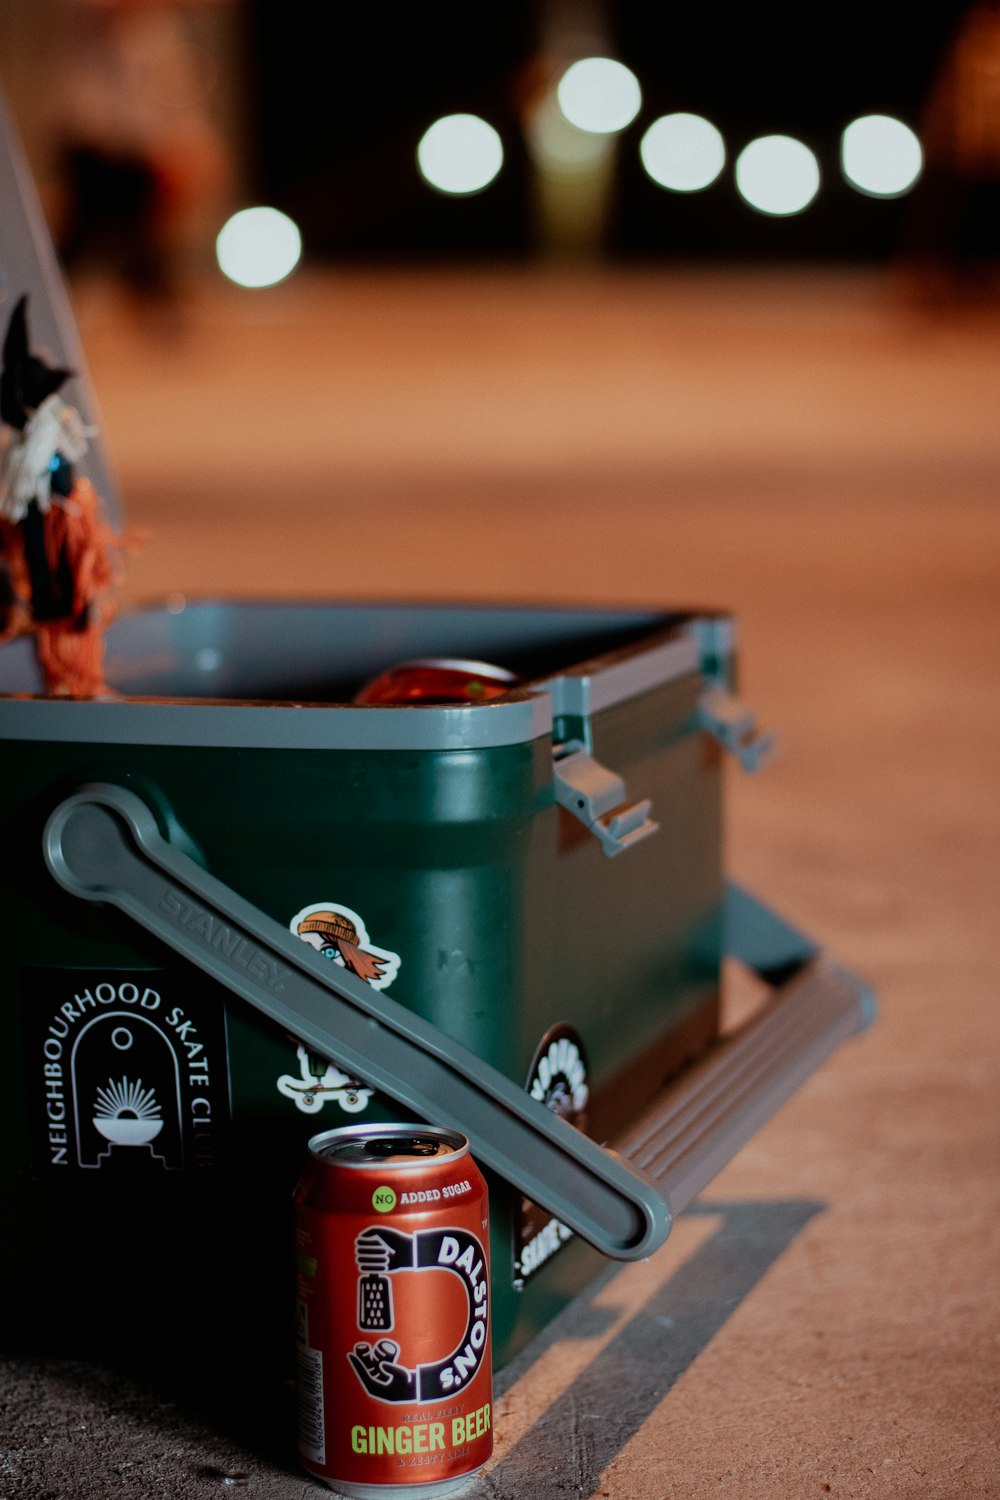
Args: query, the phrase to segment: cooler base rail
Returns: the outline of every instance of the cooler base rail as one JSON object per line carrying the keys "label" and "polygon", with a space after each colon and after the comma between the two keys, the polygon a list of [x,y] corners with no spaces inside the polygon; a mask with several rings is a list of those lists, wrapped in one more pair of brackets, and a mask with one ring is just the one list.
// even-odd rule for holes
{"label": "cooler base rail", "polygon": [[761,1010],[734,1033],[724,1037],[665,1089],[641,1118],[614,1142],[615,1149],[661,1188],[672,1218],[684,1209],[748,1141],[847,1038],[866,1028],[874,1017],[874,996],[866,984],[831,960],[822,956],[811,960],[781,985]]}

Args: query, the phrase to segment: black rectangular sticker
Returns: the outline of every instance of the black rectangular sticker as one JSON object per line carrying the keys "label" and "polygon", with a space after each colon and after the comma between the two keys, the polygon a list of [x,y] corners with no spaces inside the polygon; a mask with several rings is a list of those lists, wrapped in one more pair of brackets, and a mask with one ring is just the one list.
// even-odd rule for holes
{"label": "black rectangular sticker", "polygon": [[27,1094],[33,1162],[37,1170],[57,1172],[96,1171],[133,1174],[200,1171],[216,1166],[228,1131],[230,1113],[224,1001],[214,986],[191,976],[191,970],[25,967],[20,972]]}

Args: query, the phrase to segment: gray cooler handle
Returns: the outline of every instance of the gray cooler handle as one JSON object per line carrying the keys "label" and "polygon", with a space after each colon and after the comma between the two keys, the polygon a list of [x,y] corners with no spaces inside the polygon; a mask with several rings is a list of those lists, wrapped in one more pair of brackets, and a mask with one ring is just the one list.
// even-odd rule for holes
{"label": "gray cooler handle", "polygon": [[63,888],[84,899],[111,903],[316,1052],[388,1095],[425,1121],[458,1129],[468,1136],[476,1160],[501,1174],[607,1255],[626,1260],[648,1257],[666,1239],[671,1220],[661,1193],[637,1172],[579,1132],[435,1026],[327,960],[162,838],[152,811],[135,793],[119,786],[98,784],[84,787],[56,807],[44,830],[44,852],[50,871]]}
{"label": "gray cooler handle", "polygon": [[868,1024],[872,1003],[865,985],[818,956],[815,946],[735,886],[726,904],[736,952],[766,977],[784,980],[764,1014],[710,1050],[705,1062],[668,1089],[663,1100],[620,1144],[630,1162],[594,1143],[439,1029],[344,970],[323,961],[307,945],[163,839],[151,809],[132,791],[103,783],[83,788],[56,807],[44,830],[44,854],[51,873],[65,889],[84,899],[111,903],[302,1041],[423,1118],[465,1132],[476,1157],[607,1255],[624,1260],[646,1258],[666,1239],[674,1215],[848,1034]]}

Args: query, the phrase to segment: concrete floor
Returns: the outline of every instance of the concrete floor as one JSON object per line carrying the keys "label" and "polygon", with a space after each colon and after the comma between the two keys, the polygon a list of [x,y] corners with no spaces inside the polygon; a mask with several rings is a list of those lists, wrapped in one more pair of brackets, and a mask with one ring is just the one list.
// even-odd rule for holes
{"label": "concrete floor", "polygon": [[[80,299],[82,328],[133,522],[151,535],[129,566],[126,594],[494,599],[731,607],[742,621],[743,695],[780,735],[780,756],[757,778],[732,776],[728,793],[729,869],[874,982],[883,1007],[878,1027],[837,1055],[723,1172],[651,1262],[612,1271],[502,1376],[495,1459],[470,1496],[636,1500],[833,1496],[939,1500],[1000,1494],[997,1433],[1000,1129],[997,890],[1000,873],[1000,578],[1000,314],[988,309],[931,322],[907,312],[873,276],[738,274],[335,273],[259,294],[204,293],[186,337],[158,346],[128,324],[107,294],[90,289]],[[0,1497],[201,1495],[243,1474],[249,1492],[281,1500],[318,1493],[286,1453],[229,1437],[184,1404],[108,1369],[24,1359],[0,1365]]]}

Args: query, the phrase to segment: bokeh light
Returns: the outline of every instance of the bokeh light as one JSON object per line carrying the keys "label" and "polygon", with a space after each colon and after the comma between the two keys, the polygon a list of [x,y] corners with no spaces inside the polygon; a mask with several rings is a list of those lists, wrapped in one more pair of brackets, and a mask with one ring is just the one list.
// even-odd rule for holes
{"label": "bokeh light", "polygon": [[441,193],[454,196],[467,196],[480,192],[493,181],[501,169],[504,157],[502,142],[496,130],[483,119],[472,114],[460,113],[441,118],[431,125],[420,140],[417,150],[417,159],[420,172],[427,183]]}
{"label": "bokeh light", "polygon": [[688,113],[675,113],[657,118],[643,136],[639,148],[643,166],[652,180],[662,187],[679,192],[694,192],[706,188],[718,178],[725,164],[726,152],[722,135],[716,127],[703,117]]}
{"label": "bokeh light", "polygon": [[859,118],[850,123],[843,132],[841,142],[841,166],[844,177],[857,190],[869,196],[887,198],[901,196],[912,188],[921,174],[923,166],[923,153],[920,141],[913,131],[901,121],[890,116],[875,114]]}
{"label": "bokeh light", "polygon": [[820,187],[820,174],[818,162],[813,152],[800,141],[782,134],[757,138],[749,143],[740,154],[735,163],[736,184],[740,194],[751,207],[762,213],[773,216],[789,216],[799,213],[813,201]]}
{"label": "bokeh light", "polygon": [[240,210],[226,222],[216,239],[216,255],[220,269],[233,282],[248,288],[260,288],[274,285],[289,276],[300,260],[302,249],[301,235],[295,223],[279,210],[263,205]]}
{"label": "bokeh light", "polygon": [[637,78],[623,63],[604,57],[589,57],[573,62],[561,77],[557,87],[558,106],[567,120],[579,129],[597,134],[612,134],[622,131],[636,118],[643,99]]}

